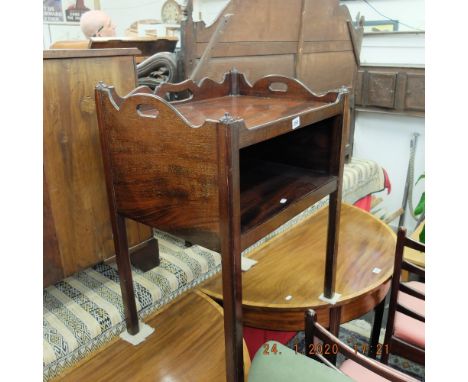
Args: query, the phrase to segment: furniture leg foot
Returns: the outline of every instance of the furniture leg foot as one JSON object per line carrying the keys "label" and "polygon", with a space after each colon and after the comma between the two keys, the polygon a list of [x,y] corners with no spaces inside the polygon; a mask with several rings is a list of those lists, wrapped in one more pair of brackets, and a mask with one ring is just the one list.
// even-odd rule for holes
{"label": "furniture leg foot", "polygon": [[379,342],[379,338],[382,324],[386,297],[374,308],[374,318],[371,335],[370,340],[370,345],[369,352],[368,356],[371,358],[376,359],[377,351],[377,346]]}
{"label": "furniture leg foot", "polygon": [[159,249],[158,242],[157,238],[151,238],[151,239],[143,243],[131,251],[131,264],[138,269],[144,272],[146,272],[160,265]]}

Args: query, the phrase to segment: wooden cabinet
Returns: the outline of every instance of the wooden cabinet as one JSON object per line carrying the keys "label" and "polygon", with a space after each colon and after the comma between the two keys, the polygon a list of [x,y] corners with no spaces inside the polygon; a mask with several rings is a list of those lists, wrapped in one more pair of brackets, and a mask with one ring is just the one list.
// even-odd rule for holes
{"label": "wooden cabinet", "polygon": [[[241,251],[325,196],[330,195],[324,286],[324,296],[333,297],[334,289],[344,152],[344,131],[349,111],[347,88],[317,96],[295,79],[278,76],[267,76],[250,85],[242,74],[231,70],[220,84],[206,79],[199,84],[189,81],[178,84],[162,84],[152,95],[149,88],[139,87],[123,99],[110,87],[102,85],[96,91],[100,132],[108,191],[111,198],[111,214],[122,289],[126,307],[127,329],[132,334],[139,330],[129,266],[125,227],[122,223],[124,217],[173,233],[187,240],[221,252],[228,381],[243,381],[242,360],[242,292],[240,258]],[[183,101],[166,102],[163,98],[171,93],[189,92],[191,96]]]}
{"label": "wooden cabinet", "polygon": [[376,111],[380,112],[404,114],[419,116],[423,116],[425,109],[425,68],[399,67],[362,66],[359,70],[357,80],[355,97],[356,110]]}
{"label": "wooden cabinet", "polygon": [[[107,198],[99,139],[94,96],[94,88],[100,80],[113,83],[119,91],[127,92],[136,86],[134,55],[139,51],[135,49],[104,49],[102,50],[58,50],[44,51],[43,74],[44,162],[44,287],[75,272],[114,256]],[[128,222],[129,243],[133,246],[151,237],[151,229],[140,224]]]}

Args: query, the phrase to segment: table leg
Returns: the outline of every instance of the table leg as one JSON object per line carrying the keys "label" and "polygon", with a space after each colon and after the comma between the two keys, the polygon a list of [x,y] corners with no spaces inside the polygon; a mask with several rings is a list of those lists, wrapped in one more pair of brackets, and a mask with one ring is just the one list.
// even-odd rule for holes
{"label": "table leg", "polygon": [[370,340],[370,345],[369,352],[368,356],[371,358],[376,359],[377,350],[377,346],[379,342],[379,338],[382,324],[386,297],[374,308],[374,318],[372,330]]}
{"label": "table leg", "polygon": [[125,218],[118,214],[116,214],[115,219],[112,219],[113,227],[115,249],[116,251],[116,259],[119,276],[126,321],[127,332],[133,336],[139,332],[139,324],[133,285],[132,271],[131,269],[125,222]]}
{"label": "table leg", "polygon": [[332,299],[335,293],[336,270],[338,246],[339,228],[339,221],[341,206],[341,191],[337,191],[330,194],[329,201],[329,213],[327,237],[326,257],[324,283],[324,296],[329,299]]}

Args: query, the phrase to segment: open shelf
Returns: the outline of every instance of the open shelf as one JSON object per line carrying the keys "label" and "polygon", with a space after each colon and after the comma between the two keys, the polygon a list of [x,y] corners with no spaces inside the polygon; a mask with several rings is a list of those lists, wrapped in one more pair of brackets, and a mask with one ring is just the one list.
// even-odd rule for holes
{"label": "open shelf", "polygon": [[337,186],[337,176],[324,174],[313,170],[279,163],[252,159],[246,164],[241,165],[240,174],[240,198],[241,220],[242,244],[243,248],[253,243],[260,233],[269,232],[284,223],[295,215],[335,190]]}

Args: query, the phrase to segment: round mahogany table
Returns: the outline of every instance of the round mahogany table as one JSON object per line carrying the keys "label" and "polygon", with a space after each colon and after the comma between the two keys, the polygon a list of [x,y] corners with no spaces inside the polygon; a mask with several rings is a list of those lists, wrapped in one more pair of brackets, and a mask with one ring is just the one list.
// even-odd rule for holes
{"label": "round mahogany table", "polygon": [[[388,226],[372,215],[356,207],[342,204],[339,237],[335,292],[342,295],[335,305],[320,300],[319,296],[323,293],[328,213],[327,206],[256,248],[246,256],[259,262],[242,275],[243,313],[244,325],[267,330],[294,331],[304,330],[304,312],[309,308],[315,309],[321,324],[336,333],[339,324],[359,317],[371,310],[384,299],[390,286],[390,279],[392,275],[396,236]],[[222,300],[221,274],[202,285],[201,291],[218,301]]]}

